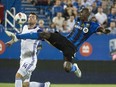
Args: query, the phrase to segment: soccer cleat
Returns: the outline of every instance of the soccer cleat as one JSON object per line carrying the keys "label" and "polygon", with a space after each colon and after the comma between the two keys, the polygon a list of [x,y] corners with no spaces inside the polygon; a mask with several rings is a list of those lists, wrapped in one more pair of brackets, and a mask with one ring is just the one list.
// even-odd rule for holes
{"label": "soccer cleat", "polygon": [[81,78],[82,74],[81,71],[76,63],[72,64],[76,67],[76,71],[73,73],[75,73],[77,77]]}
{"label": "soccer cleat", "polygon": [[13,42],[13,43],[18,41],[18,40],[15,34],[9,31],[5,31],[5,32],[8,36],[12,38],[11,42]]}
{"label": "soccer cleat", "polygon": [[43,87],[50,87],[50,82],[45,82],[45,86]]}

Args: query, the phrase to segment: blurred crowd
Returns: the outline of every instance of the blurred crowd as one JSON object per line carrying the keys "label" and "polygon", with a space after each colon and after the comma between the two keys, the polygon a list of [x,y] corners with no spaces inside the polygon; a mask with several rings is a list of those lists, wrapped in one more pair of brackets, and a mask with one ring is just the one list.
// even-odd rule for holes
{"label": "blurred crowd", "polygon": [[[76,18],[79,17],[79,11],[83,8],[85,7],[88,8],[91,13],[89,18],[88,19],[88,20],[92,20],[97,22],[101,24],[102,27],[107,28],[111,30],[111,34],[116,34],[116,0],[21,0],[23,1],[27,1],[35,6],[37,6],[39,13],[40,14],[45,15],[48,20],[49,20],[50,24],[50,25],[49,29],[53,29],[50,31],[56,31],[66,33],[64,32],[68,33],[72,30],[74,25],[76,21]],[[3,19],[4,14],[3,9],[4,11],[4,7],[1,2],[0,5],[0,13],[1,11],[0,16],[1,14],[0,18],[0,22],[1,24]],[[43,24],[44,26],[44,21],[42,22]],[[99,32],[98,33],[99,35]]]}
{"label": "blurred crowd", "polygon": [[[89,19],[87,20],[93,20],[100,23],[102,27],[103,27],[107,28],[111,30],[111,34],[116,34],[116,0],[27,0],[31,3],[36,6],[38,6],[44,11],[42,11],[43,13],[40,12],[40,14],[46,15],[46,16],[51,22],[50,27],[52,27],[52,29],[55,29],[60,32],[70,32],[72,29],[75,23],[77,17],[79,17],[79,11],[84,7],[88,8],[89,9],[91,13]],[[42,10],[37,10],[40,11]]]}

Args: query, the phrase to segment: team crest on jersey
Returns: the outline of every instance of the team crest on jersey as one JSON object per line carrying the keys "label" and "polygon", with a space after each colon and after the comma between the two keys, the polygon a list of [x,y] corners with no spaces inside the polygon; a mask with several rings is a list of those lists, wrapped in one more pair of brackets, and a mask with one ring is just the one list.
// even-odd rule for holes
{"label": "team crest on jersey", "polygon": [[88,33],[89,29],[86,27],[84,27],[83,30],[84,33]]}

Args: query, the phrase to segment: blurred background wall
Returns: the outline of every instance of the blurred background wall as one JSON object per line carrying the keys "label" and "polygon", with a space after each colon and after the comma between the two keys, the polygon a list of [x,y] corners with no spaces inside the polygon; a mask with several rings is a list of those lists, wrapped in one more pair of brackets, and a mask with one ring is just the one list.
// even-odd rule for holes
{"label": "blurred background wall", "polygon": [[[74,73],[66,73],[62,67],[63,61],[59,60],[58,61],[52,60],[47,60],[49,61],[43,60],[39,60],[37,66],[36,70],[33,73],[31,81],[37,81],[41,82],[50,81],[53,85],[54,83],[59,84],[78,84],[76,83],[81,84],[116,84],[116,80],[115,82],[116,76],[116,71],[115,66],[116,68],[116,62],[108,61],[77,61],[79,62],[75,61],[79,66],[82,72],[82,78],[80,78],[76,77]],[[1,60],[0,61],[0,82],[14,82],[15,80],[15,74],[18,68],[19,64],[19,60],[3,59]]]}

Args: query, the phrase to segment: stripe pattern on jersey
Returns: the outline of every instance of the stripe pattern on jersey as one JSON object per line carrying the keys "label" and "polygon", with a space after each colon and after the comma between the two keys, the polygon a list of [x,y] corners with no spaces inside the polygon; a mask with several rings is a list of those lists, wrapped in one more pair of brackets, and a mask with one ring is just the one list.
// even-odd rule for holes
{"label": "stripe pattern on jersey", "polygon": [[77,49],[78,51],[79,46],[85,41],[94,33],[95,33],[100,26],[97,22],[93,22],[87,21],[89,22],[83,22],[79,19],[77,19],[77,21],[75,25],[74,26],[73,30],[67,37],[67,38],[70,42],[74,44],[74,45]]}
{"label": "stripe pattern on jersey", "polygon": [[27,68],[26,70],[29,70],[33,65],[35,61],[35,57],[34,59],[35,54],[36,56],[35,49],[38,49],[36,48],[37,44],[38,41],[36,40],[33,46],[33,51],[34,55],[33,54],[32,56],[32,60],[30,64]]}

